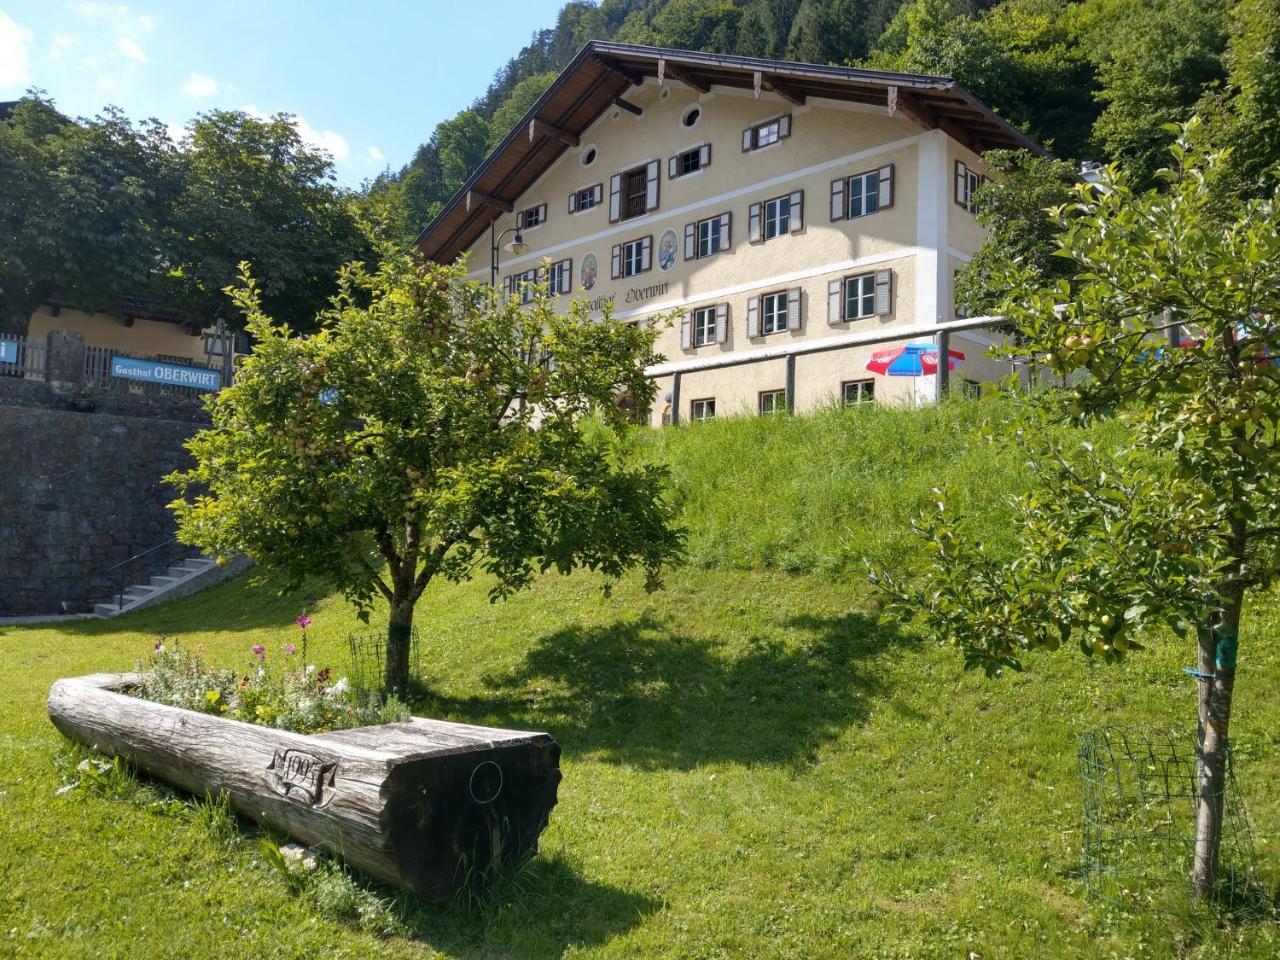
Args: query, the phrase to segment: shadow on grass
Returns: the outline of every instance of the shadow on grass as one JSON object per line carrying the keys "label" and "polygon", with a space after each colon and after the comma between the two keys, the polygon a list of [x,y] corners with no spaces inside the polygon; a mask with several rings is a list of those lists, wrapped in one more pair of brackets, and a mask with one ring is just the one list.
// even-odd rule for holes
{"label": "shadow on grass", "polygon": [[596,627],[567,627],[539,638],[515,672],[484,678],[490,694],[461,698],[429,694],[413,704],[417,713],[473,723],[549,730],[567,752],[647,767],[688,769],[707,762],[802,763],[810,761],[819,747],[843,729],[866,720],[872,702],[887,693],[879,663],[894,647],[911,641],[865,614],[851,613],[836,617],[807,616],[781,621],[791,639],[750,637],[741,655],[720,654],[709,641],[673,632],[653,615]]}
{"label": "shadow on grass", "polygon": [[558,958],[573,949],[602,944],[634,927],[662,906],[659,900],[586,879],[562,858],[539,855],[530,860],[514,874],[503,878],[477,902],[437,906],[424,905],[405,893],[395,896],[396,913],[405,929],[403,934],[447,955],[462,958],[520,957],[525,958]]}

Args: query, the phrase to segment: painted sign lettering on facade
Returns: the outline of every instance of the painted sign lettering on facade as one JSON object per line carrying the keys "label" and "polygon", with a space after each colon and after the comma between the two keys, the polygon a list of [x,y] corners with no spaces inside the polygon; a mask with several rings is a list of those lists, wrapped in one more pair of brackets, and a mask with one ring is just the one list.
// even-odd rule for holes
{"label": "painted sign lettering on facade", "polygon": [[18,344],[15,340],[0,339],[0,363],[7,363],[14,364],[18,362]]}
{"label": "painted sign lettering on facade", "polygon": [[178,386],[207,390],[217,390],[221,385],[221,375],[219,371],[203,367],[174,364],[113,355],[111,369],[112,377],[149,382],[165,383]]}
{"label": "painted sign lettering on facade", "polygon": [[667,294],[670,286],[669,282],[662,282],[643,287],[628,289],[625,296],[625,302],[630,303],[638,302]]}

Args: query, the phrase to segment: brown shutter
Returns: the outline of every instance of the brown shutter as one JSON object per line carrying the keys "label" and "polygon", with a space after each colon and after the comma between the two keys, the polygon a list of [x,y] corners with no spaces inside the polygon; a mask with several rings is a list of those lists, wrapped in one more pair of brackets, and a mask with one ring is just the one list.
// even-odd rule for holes
{"label": "brown shutter", "polygon": [[893,206],[894,188],[894,178],[895,168],[892,163],[879,169],[879,209],[883,210]]}
{"label": "brown shutter", "polygon": [[803,206],[804,190],[799,190],[791,193],[789,199],[789,232],[794,233],[799,232],[803,227]]}
{"label": "brown shutter", "polygon": [[742,132],[742,151],[747,152],[754,148],[754,139],[755,127],[749,127]]}
{"label": "brown shutter", "polygon": [[955,194],[954,199],[957,204],[963,206],[967,206],[965,202],[964,195],[966,180],[966,169],[962,161],[957,160],[955,163]]}
{"label": "brown shutter", "polygon": [[659,163],[656,159],[648,163],[647,173],[646,211],[651,211],[657,209],[659,204]]}
{"label": "brown shutter", "polygon": [[848,214],[848,206],[846,202],[846,179],[842,177],[831,181],[830,192],[830,218],[832,222],[846,219]]}
{"label": "brown shutter", "polygon": [[594,202],[600,205],[603,201],[603,183],[598,183],[593,188]]}
{"label": "brown shutter", "polygon": [[691,349],[692,345],[692,311],[687,311],[682,314],[681,321],[681,331],[680,336],[682,349],[687,350]]}
{"label": "brown shutter", "polygon": [[747,302],[747,334],[748,338],[755,338],[759,336],[759,315],[760,297],[750,297]]}
{"label": "brown shutter", "polygon": [[577,203],[578,195],[576,191],[575,192],[571,192],[568,198],[568,212],[571,214],[575,213],[577,209]]}
{"label": "brown shutter", "polygon": [[791,331],[797,331],[801,329],[802,320],[801,311],[802,303],[801,299],[802,295],[801,288],[796,287],[788,289],[787,310],[787,329]]}
{"label": "brown shutter", "polygon": [[641,259],[640,272],[645,272],[651,270],[652,239],[652,235],[648,235],[641,239]]}
{"label": "brown shutter", "polygon": [[673,156],[668,159],[668,175],[670,179],[674,179],[677,175],[678,156]]}
{"label": "brown shutter", "polygon": [[790,136],[791,130],[791,115],[785,115],[779,119],[779,138],[785,138]]}
{"label": "brown shutter", "polygon": [[710,165],[711,159],[711,147],[710,143],[702,145],[699,149],[699,157],[700,167],[704,168]]}
{"label": "brown shutter", "polygon": [[762,242],[761,203],[757,202],[751,204],[749,208],[749,242],[754,244]]}
{"label": "brown shutter", "polygon": [[622,266],[621,262],[622,244],[617,244],[612,247],[611,260],[611,278],[616,279],[620,278],[622,274]]}
{"label": "brown shutter", "polygon": [[727,342],[728,336],[728,311],[729,307],[728,303],[720,303],[716,305],[716,340],[719,344]]}
{"label": "brown shutter", "polygon": [[892,270],[885,269],[875,271],[875,307],[877,315],[884,316],[892,312]]}
{"label": "brown shutter", "polygon": [[838,279],[829,282],[828,293],[828,314],[827,321],[829,325],[836,326],[843,322],[843,300],[842,293],[843,281]]}
{"label": "brown shutter", "polygon": [[610,184],[609,217],[609,223],[617,222],[620,218],[620,199],[622,174],[615,174],[611,177]]}
{"label": "brown shutter", "polygon": [[719,217],[719,235],[720,249],[725,252],[731,248],[731,212],[726,212]]}
{"label": "brown shutter", "polygon": [[525,216],[525,211],[521,211],[516,214],[516,220],[515,225],[517,230],[522,230],[524,226]]}
{"label": "brown shutter", "polygon": [[685,225],[684,232],[684,257],[686,260],[695,259],[697,250],[696,235],[696,223],[690,223]]}

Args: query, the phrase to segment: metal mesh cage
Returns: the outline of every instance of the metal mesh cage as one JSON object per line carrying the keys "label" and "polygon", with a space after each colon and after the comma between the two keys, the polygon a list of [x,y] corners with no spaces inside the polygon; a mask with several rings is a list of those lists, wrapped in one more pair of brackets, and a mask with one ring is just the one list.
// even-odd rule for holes
{"label": "metal mesh cage", "polygon": [[[1083,875],[1090,895],[1129,907],[1158,908],[1187,900],[1194,848],[1197,744],[1194,732],[1157,731],[1103,727],[1080,735],[1078,756],[1084,806]],[[1258,878],[1257,864],[1248,817],[1237,786],[1232,756],[1228,749],[1223,804],[1223,827],[1216,899],[1220,908],[1246,916],[1260,916],[1270,908]]]}
{"label": "metal mesh cage", "polygon": [[[348,635],[348,643],[351,668],[350,681],[356,690],[363,693],[376,694],[382,690],[385,667],[386,635],[385,630],[372,630]],[[420,665],[421,637],[416,628],[411,631],[409,659],[410,680],[417,681],[421,679]]]}

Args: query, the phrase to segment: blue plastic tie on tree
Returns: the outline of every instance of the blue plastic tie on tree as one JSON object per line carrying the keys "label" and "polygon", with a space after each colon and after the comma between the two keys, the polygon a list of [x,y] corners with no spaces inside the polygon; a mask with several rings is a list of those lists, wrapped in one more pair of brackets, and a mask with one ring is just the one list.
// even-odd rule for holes
{"label": "blue plastic tie on tree", "polygon": [[1183,668],[1183,672],[1198,680],[1210,680],[1215,679],[1215,674],[1200,672],[1197,668],[1188,666]]}

